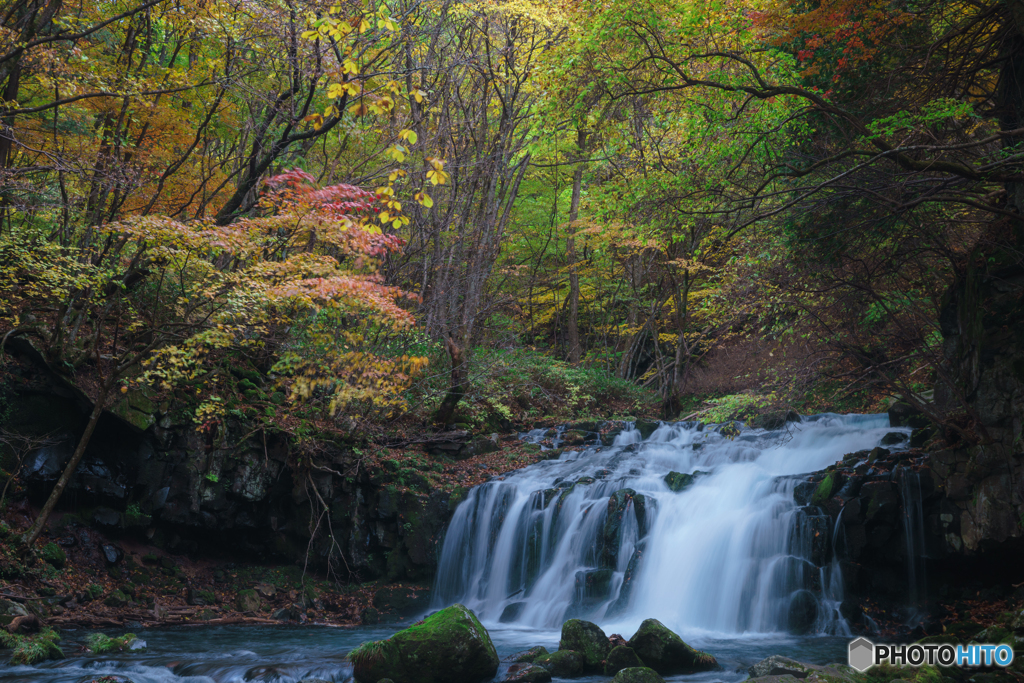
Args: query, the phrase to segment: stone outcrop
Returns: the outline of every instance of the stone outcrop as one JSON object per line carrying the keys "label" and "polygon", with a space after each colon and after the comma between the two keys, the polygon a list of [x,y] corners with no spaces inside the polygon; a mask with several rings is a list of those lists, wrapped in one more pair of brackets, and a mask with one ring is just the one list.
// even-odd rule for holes
{"label": "stone outcrop", "polygon": [[[257,423],[229,416],[213,432],[197,430],[187,409],[175,402],[158,402],[145,392],[134,389],[122,395],[103,416],[65,496],[76,501],[75,515],[64,515],[69,529],[76,525],[101,527],[107,536],[142,533],[154,544],[176,554],[208,551],[289,563],[306,555],[312,527],[328,528],[312,544],[309,560],[315,563],[333,553],[336,567],[350,570],[362,580],[375,578],[430,583],[436,567],[436,546],[459,498],[431,487],[421,471],[389,463],[377,471],[356,466],[362,444],[322,440],[317,456],[324,469],[297,469],[298,445],[288,435],[260,429]],[[46,439],[27,455],[22,475],[30,497],[37,505],[45,499],[74,449],[91,406],[83,393],[33,360],[26,351],[9,366],[16,398],[6,429]],[[271,388],[257,388],[258,374],[240,379],[271,399]],[[325,503],[329,514],[319,517]]]}

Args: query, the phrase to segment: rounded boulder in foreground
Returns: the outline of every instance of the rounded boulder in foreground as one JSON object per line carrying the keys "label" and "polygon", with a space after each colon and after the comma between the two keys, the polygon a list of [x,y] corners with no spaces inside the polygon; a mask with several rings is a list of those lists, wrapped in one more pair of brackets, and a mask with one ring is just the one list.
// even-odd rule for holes
{"label": "rounded boulder in foreground", "polygon": [[383,641],[366,642],[348,654],[354,666],[354,677],[358,683],[375,683],[386,678],[405,683],[480,683],[491,680],[497,672],[499,659],[489,635],[471,610],[460,604],[455,604],[436,613]]}
{"label": "rounded boulder in foreground", "polygon": [[628,645],[648,667],[663,675],[685,674],[719,668],[714,656],[690,647],[676,634],[655,619],[648,619],[643,622],[638,630],[629,640]]}

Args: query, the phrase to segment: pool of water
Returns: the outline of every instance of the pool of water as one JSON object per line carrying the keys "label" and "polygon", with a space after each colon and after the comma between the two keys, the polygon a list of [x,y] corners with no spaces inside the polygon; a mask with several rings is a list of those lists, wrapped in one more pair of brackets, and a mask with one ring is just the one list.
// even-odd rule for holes
{"label": "pool of water", "polygon": [[[307,677],[341,683],[350,679],[352,670],[344,655],[362,642],[386,638],[406,624],[391,626],[349,628],[266,626],[187,627],[142,629],[137,633],[148,645],[144,651],[97,657],[84,653],[83,644],[90,631],[64,631],[61,645],[68,658],[35,666],[0,665],[0,683],[80,683],[106,675],[119,675],[137,683],[295,683]],[[746,667],[770,655],[781,654],[810,663],[822,664],[845,660],[847,639],[823,636],[801,637],[765,635],[722,637],[711,634],[682,634],[689,644],[714,654],[722,666],[722,670],[667,679],[697,683],[720,681],[730,683],[747,678]],[[556,650],[559,632],[520,628],[493,627],[489,629],[500,658],[538,644]],[[606,681],[607,677],[599,676],[574,680],[587,682]],[[495,680],[502,680],[504,665]]]}

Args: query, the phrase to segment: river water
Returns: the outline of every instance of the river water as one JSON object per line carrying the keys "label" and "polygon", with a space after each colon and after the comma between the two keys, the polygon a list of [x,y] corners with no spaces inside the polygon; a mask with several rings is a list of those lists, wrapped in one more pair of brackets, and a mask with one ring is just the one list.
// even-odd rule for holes
{"label": "river water", "polygon": [[[702,683],[742,681],[750,664],[776,653],[819,664],[844,660],[849,631],[836,609],[843,596],[838,566],[831,554],[831,523],[816,508],[799,504],[793,496],[807,473],[823,469],[850,452],[874,447],[890,429],[887,415],[823,415],[809,417],[776,430],[742,429],[737,433],[697,424],[662,425],[644,441],[637,430],[625,429],[608,447],[593,446],[524,468],[476,487],[456,511],[441,550],[434,609],[459,601],[475,611],[489,630],[501,657],[538,644],[556,650],[561,622],[573,615],[595,621],[607,632],[630,637],[644,618],[658,618],[692,645],[716,655],[723,669],[674,679]],[[79,654],[87,632],[66,631],[62,646],[71,658],[34,667],[0,666],[0,683],[26,682],[80,683],[105,675],[121,675],[135,683],[259,681],[293,683],[309,678],[346,682],[352,674],[344,655],[362,642],[387,637],[409,620],[390,626],[350,628],[233,626],[150,629],[138,633],[149,645],[145,651],[98,658]],[[683,490],[674,490],[665,479],[671,472],[697,475]],[[523,435],[539,441],[543,430]]]}
{"label": "river water", "polygon": [[[402,625],[390,627],[343,628],[267,626],[183,627],[139,630],[138,635],[148,643],[146,651],[98,657],[76,655],[89,631],[65,631],[62,646],[69,659],[28,667],[0,666],[0,683],[80,683],[109,675],[118,675],[137,683],[295,683],[309,677],[340,683],[350,680],[352,668],[343,655],[364,641],[386,638]],[[690,638],[691,643],[716,654],[724,670],[666,679],[702,683],[739,681],[747,677],[745,668],[771,654],[783,654],[816,664],[844,660],[848,639],[827,637],[749,636],[733,638]],[[489,630],[501,658],[536,644],[557,650],[558,631],[493,627]],[[574,680],[585,683],[607,681],[607,677],[591,677]],[[496,680],[501,680],[503,665]]]}

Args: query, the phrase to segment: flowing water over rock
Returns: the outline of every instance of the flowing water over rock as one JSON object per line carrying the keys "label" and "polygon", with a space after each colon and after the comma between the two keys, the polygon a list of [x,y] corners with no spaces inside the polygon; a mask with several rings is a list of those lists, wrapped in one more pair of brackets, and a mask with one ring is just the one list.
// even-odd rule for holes
{"label": "flowing water over rock", "polygon": [[[475,488],[456,511],[443,545],[435,593],[435,607],[461,601],[475,611],[485,624],[505,623],[544,629],[556,629],[566,618],[580,616],[627,634],[645,618],[654,617],[681,633],[727,634],[780,632],[849,634],[837,608],[843,587],[832,554],[833,529],[829,517],[808,503],[815,489],[799,475],[826,468],[847,453],[874,447],[890,429],[887,415],[823,415],[805,418],[773,431],[683,423],[661,426],[644,441],[637,430],[623,431],[610,447],[589,447],[579,452],[565,451],[558,460],[543,461]],[[540,430],[523,436],[536,441]]]}

